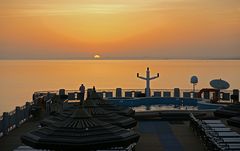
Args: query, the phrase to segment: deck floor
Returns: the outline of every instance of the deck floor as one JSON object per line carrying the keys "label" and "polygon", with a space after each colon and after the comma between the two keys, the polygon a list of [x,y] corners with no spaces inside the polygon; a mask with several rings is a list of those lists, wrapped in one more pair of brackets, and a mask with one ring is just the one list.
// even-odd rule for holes
{"label": "deck floor", "polygon": [[0,150],[3,151],[12,151],[22,145],[24,145],[21,142],[20,138],[21,136],[22,135],[27,132],[34,130],[38,126],[39,120],[31,120],[27,122],[23,124],[22,124],[20,128],[17,128],[10,132],[8,135],[1,138],[0,139]]}
{"label": "deck floor", "polygon": [[141,135],[141,137],[136,149],[138,151],[143,151],[147,150],[156,151],[193,151],[191,150],[198,151],[202,151],[204,150],[203,145],[202,145],[200,140],[195,136],[189,127],[189,123],[187,122],[177,122],[155,121],[140,121],[139,124],[138,129]]}

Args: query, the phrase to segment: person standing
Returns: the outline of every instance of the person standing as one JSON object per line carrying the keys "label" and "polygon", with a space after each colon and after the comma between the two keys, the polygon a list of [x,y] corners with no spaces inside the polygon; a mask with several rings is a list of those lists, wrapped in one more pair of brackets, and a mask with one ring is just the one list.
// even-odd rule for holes
{"label": "person standing", "polygon": [[82,105],[83,104],[85,91],[85,87],[82,83],[79,89],[80,93],[80,104]]}

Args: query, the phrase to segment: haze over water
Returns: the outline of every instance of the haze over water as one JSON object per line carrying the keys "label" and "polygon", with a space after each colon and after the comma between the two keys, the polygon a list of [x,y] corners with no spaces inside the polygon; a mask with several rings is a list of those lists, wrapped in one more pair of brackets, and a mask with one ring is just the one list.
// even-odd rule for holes
{"label": "haze over water", "polygon": [[31,100],[32,95],[34,91],[45,90],[57,90],[61,88],[70,89],[78,89],[80,84],[84,83],[87,88],[94,86],[98,89],[106,89],[120,87],[126,89],[145,89],[145,81],[139,80],[136,76],[137,72],[144,76],[147,67],[150,67],[152,76],[159,72],[161,77],[152,81],[151,84],[152,88],[163,89],[178,87],[182,89],[191,89],[190,78],[193,74],[199,77],[199,82],[196,89],[206,88],[210,87],[209,82],[211,79],[222,78],[230,83],[230,89],[240,88],[240,82],[239,78],[240,72],[240,60],[180,60],[102,60],[83,60],[79,61],[75,60],[48,60],[43,61],[33,60],[24,61],[16,60],[2,60],[0,63],[0,70],[1,74],[0,83],[0,113],[14,109],[18,105],[22,106],[27,100]]}

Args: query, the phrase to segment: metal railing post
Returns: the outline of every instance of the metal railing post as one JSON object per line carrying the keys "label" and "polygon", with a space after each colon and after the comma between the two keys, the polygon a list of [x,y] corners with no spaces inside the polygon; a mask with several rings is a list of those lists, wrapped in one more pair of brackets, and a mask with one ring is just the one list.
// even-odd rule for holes
{"label": "metal railing post", "polygon": [[29,118],[30,114],[30,110],[31,106],[30,102],[26,102],[26,111],[25,109],[26,113],[26,117],[25,117],[27,121]]}
{"label": "metal railing post", "polygon": [[15,123],[16,127],[20,127],[20,120],[21,122],[20,116],[21,112],[20,114],[21,111],[19,106],[17,106],[15,112]]}
{"label": "metal railing post", "polygon": [[3,123],[3,135],[8,135],[9,121],[9,113],[8,112],[4,112],[3,115],[3,121],[2,119]]}

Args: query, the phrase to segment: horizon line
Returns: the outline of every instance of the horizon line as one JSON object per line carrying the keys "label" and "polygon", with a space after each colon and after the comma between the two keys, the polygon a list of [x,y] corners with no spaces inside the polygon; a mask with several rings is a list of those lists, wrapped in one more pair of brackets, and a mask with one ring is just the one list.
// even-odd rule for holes
{"label": "horizon line", "polygon": [[121,57],[115,58],[113,57],[109,58],[105,57],[107,58],[102,58],[96,59],[88,57],[80,58],[62,58],[58,57],[60,58],[0,58],[0,60],[240,60],[240,57],[232,58],[210,58],[212,57],[208,58],[162,58],[148,57],[144,57],[140,58],[136,57],[132,57],[126,58],[128,57]]}

